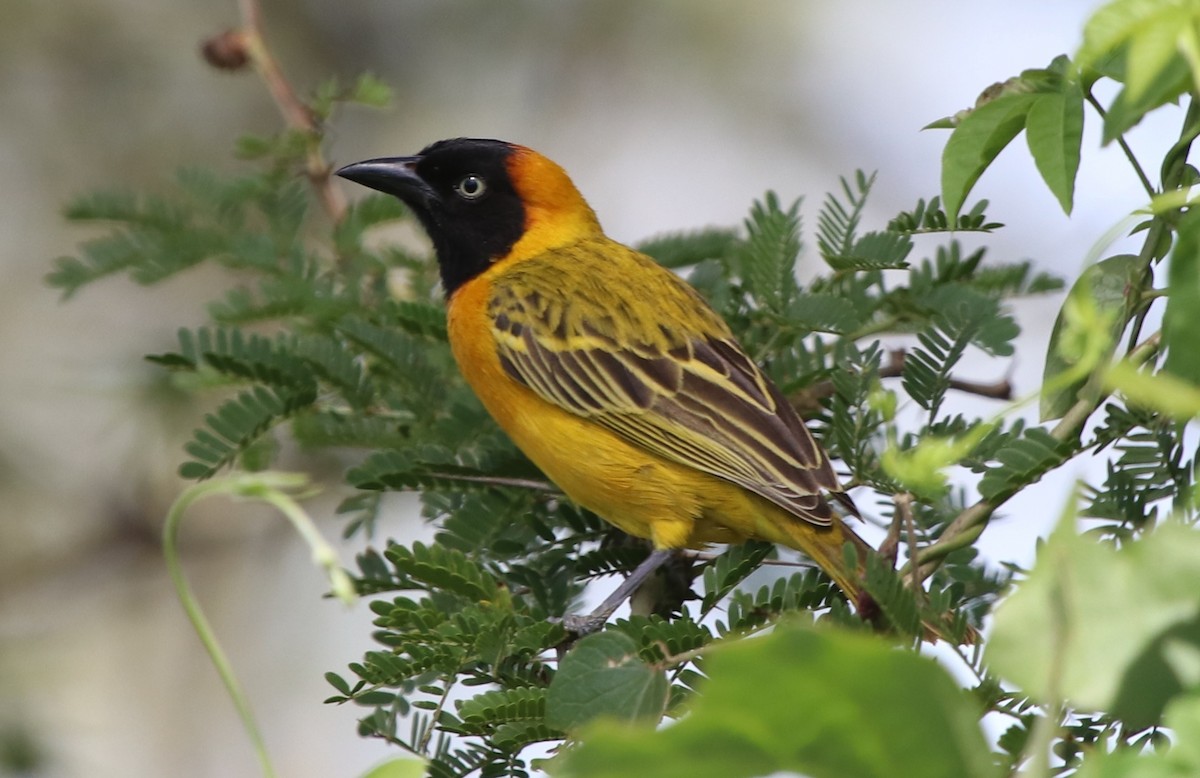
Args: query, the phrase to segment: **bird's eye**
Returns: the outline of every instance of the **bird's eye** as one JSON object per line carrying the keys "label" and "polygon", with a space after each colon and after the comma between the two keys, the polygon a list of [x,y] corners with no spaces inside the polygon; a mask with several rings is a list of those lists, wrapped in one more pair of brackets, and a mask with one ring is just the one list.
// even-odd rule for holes
{"label": "bird's eye", "polygon": [[465,199],[472,200],[480,198],[486,192],[486,184],[483,178],[477,175],[472,174],[465,177],[455,185],[456,192]]}

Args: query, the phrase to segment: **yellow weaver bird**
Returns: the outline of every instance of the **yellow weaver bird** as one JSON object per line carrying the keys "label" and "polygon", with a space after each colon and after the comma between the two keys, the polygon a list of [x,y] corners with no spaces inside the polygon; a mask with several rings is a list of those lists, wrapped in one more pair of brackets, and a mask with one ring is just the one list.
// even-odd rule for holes
{"label": "yellow weaver bird", "polygon": [[[606,237],[593,211],[560,166],[528,148],[496,140],[456,139],[434,143],[415,156],[367,160],[340,169],[337,175],[401,199],[416,215],[433,242],[448,303],[448,337],[461,372],[491,415],[519,447],[568,497],[631,535],[649,539],[657,550],[598,611],[601,623],[628,593],[674,549],[761,539],[800,550],[826,571],[860,611],[871,602],[861,597],[860,570],[869,547],[843,523],[823,495],[830,494],[850,507],[826,455],[781,392],[746,354],[720,316],[687,283],[646,256]],[[849,542],[857,550],[858,564],[848,564],[842,548]]]}

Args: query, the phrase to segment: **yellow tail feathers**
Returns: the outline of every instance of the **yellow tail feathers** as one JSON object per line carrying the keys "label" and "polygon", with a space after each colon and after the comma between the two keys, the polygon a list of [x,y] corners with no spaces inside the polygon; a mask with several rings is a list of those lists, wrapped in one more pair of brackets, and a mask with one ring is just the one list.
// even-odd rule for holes
{"label": "yellow tail feathers", "polygon": [[[863,599],[862,579],[865,572],[867,555],[873,552],[871,547],[839,519],[835,518],[831,527],[819,528],[788,515],[780,515],[773,524],[781,536],[771,540],[802,552],[830,576],[850,601],[861,611],[866,604]],[[857,563],[852,566],[848,565],[844,548],[848,542],[856,551]]]}

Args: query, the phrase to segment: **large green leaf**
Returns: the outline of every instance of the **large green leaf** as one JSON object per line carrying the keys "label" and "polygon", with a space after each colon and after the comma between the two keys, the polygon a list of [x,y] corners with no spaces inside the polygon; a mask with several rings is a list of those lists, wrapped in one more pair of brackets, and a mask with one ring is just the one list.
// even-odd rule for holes
{"label": "large green leaf", "polygon": [[1200,336],[1200,213],[1193,209],[1180,220],[1177,241],[1170,258],[1168,281],[1169,296],[1163,322],[1163,332],[1167,353],[1164,369],[1193,384],[1200,384],[1200,351],[1197,347],[1197,340]]}
{"label": "large green leaf", "polygon": [[1105,58],[1123,47],[1125,56],[1124,81],[1132,101],[1139,101],[1152,86],[1180,55],[1181,44],[1186,43],[1189,29],[1194,37],[1194,26],[1200,18],[1200,4],[1190,0],[1114,0],[1096,11],[1085,26],[1083,42],[1075,59],[1081,68],[1095,67]]}
{"label": "large green leaf", "polygon": [[553,728],[571,731],[598,718],[616,719],[625,722],[641,720],[655,723],[661,718],[667,701],[668,685],[664,672],[647,664],[639,658],[637,645],[632,638],[620,632],[610,631],[585,637],[564,657],[549,688],[546,704],[546,723]]}
{"label": "large green leaf", "polygon": [[1079,710],[1107,710],[1135,728],[1157,724],[1167,703],[1184,688],[1200,680],[1200,530],[1172,521],[1149,535],[1118,550],[1076,533],[1074,511],[1070,509],[1041,551],[1029,578],[996,609],[994,631],[988,643],[986,658],[992,670],[1034,698],[1047,704],[1063,698]]}
{"label": "large green leaf", "polygon": [[1084,762],[1076,778],[1189,778],[1200,774],[1200,694],[1194,689],[1190,694],[1173,701],[1164,714],[1165,725],[1174,735],[1173,739],[1162,734],[1159,743],[1172,742],[1169,748],[1142,751],[1136,748],[1108,752],[1104,749],[1095,749]]}
{"label": "large green leaf", "polygon": [[875,637],[842,633],[808,627],[782,626],[767,637],[737,642],[713,651],[705,665],[710,680],[687,717],[664,730],[598,725],[585,732],[583,745],[567,754],[554,772],[559,775],[592,778],[720,776],[730,778],[788,772],[819,778],[891,778],[910,775],[925,778],[969,778],[997,774],[977,721],[980,714],[968,695],[933,660],[894,648]]}
{"label": "large green leaf", "polygon": [[411,758],[396,758],[380,764],[368,771],[362,778],[421,778],[425,773],[426,763],[422,760]]}
{"label": "large green leaf", "polygon": [[965,198],[984,171],[1009,142],[1024,128],[1027,115],[1041,95],[1025,92],[1010,92],[1002,95],[970,112],[954,130],[943,151],[942,164],[942,198],[949,222],[954,223]]}
{"label": "large green leaf", "polygon": [[[1142,263],[1135,255],[1116,255],[1105,259],[1087,268],[1073,286],[1054,324],[1047,350],[1040,403],[1040,416],[1042,421],[1061,418],[1075,402],[1079,391],[1089,379],[1091,370],[1098,366],[1089,362],[1108,361],[1127,322],[1132,302],[1132,290],[1139,289]],[[1072,322],[1069,316],[1072,305],[1075,311],[1083,309],[1114,314],[1106,318],[1108,343],[1100,354],[1079,345],[1073,326],[1084,326],[1086,322]],[[1089,332],[1084,337],[1098,337],[1103,333]]]}
{"label": "large green leaf", "polygon": [[1026,139],[1039,173],[1068,215],[1072,210],[1075,181],[1080,159],[1080,151],[1084,118],[1082,89],[1077,79],[1069,77],[1060,80],[1057,91],[1040,93],[1030,108],[1026,122]]}

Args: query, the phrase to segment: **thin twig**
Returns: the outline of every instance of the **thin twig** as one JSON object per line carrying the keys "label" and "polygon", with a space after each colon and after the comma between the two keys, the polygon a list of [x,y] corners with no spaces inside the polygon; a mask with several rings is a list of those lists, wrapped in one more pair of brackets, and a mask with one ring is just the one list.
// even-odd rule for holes
{"label": "thin twig", "polygon": [[[878,549],[878,554],[894,568],[898,555],[898,550],[903,519],[898,510],[893,516],[888,528],[887,534]],[[898,494],[892,498],[894,503],[898,498]]]}
{"label": "thin twig", "polygon": [[258,0],[239,0],[238,4],[242,20],[242,39],[248,55],[261,76],[288,126],[304,133],[308,137],[305,172],[325,211],[334,222],[338,223],[345,217],[346,205],[342,191],[332,181],[332,166],[325,160],[320,147],[321,129],[311,111],[297,95],[265,41],[261,9]]}
{"label": "thin twig", "polygon": [[[987,382],[965,380],[950,378],[948,386],[953,390],[987,398],[1007,401],[1013,399],[1013,386],[1009,375],[997,381]],[[832,381],[825,380],[817,383],[789,395],[789,400],[795,410],[803,416],[812,412],[821,401],[835,393]],[[888,351],[888,362],[880,367],[878,374],[880,379],[902,377],[907,350],[900,348]]]}
{"label": "thin twig", "polygon": [[[430,722],[437,722],[448,700],[453,687],[453,683],[447,682],[443,691],[437,703],[436,709],[432,713],[430,717]],[[416,745],[419,750],[419,755],[423,757],[428,757],[428,748],[435,726],[431,724],[422,735],[422,736]]]}
{"label": "thin twig", "polygon": [[[1153,186],[1125,139],[1123,134],[1118,134],[1115,139],[1129,161],[1148,196],[1153,197],[1155,193]],[[1086,94],[1086,99],[1103,121],[1107,118],[1107,113],[1103,107],[1090,90]]]}
{"label": "thin twig", "polygon": [[[896,508],[898,523],[903,523],[908,543],[908,556],[911,560],[918,553],[912,506],[913,500],[912,494],[908,492],[902,492],[893,495],[893,502]],[[914,594],[921,592],[921,580],[918,575],[918,569],[914,566],[912,572],[911,589]]]}
{"label": "thin twig", "polygon": [[502,487],[510,487],[554,493],[562,493],[559,489],[549,482],[530,479],[490,476],[483,476],[437,472],[429,472],[427,475],[441,479],[474,483]]}

